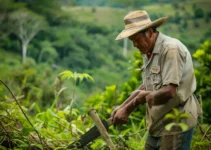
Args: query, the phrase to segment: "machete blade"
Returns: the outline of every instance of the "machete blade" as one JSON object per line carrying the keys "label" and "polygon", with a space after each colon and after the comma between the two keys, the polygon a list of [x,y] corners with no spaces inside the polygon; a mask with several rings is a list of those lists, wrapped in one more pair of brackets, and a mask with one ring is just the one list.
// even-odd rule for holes
{"label": "machete blade", "polygon": [[[82,148],[88,144],[90,142],[94,140],[100,136],[100,133],[96,126],[92,127],[91,129],[81,136],[79,140],[74,142],[67,147],[69,149],[78,148]],[[108,130],[108,129],[111,124],[111,120],[109,119],[108,121],[104,120],[102,120],[103,125],[105,126],[106,130]]]}

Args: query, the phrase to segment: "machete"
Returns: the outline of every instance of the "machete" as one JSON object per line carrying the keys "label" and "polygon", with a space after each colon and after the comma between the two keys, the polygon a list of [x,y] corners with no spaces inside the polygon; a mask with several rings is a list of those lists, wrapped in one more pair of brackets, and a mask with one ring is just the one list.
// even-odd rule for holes
{"label": "machete", "polygon": [[[74,142],[67,147],[69,149],[78,148],[82,148],[88,144],[90,142],[94,140],[100,136],[100,133],[96,126],[93,127],[88,131],[80,137],[80,139]],[[106,122],[106,120],[102,120],[102,122],[104,126],[106,129],[107,131],[109,127],[110,126],[112,125],[112,121],[110,117]]]}

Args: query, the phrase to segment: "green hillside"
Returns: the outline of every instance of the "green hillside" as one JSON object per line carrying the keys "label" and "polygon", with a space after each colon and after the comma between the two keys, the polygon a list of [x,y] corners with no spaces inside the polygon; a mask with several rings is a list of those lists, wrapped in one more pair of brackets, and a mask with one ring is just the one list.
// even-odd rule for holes
{"label": "green hillside", "polygon": [[[53,149],[57,150],[66,149],[68,145],[77,140],[94,125],[92,120],[88,115],[90,108],[95,108],[101,119],[107,119],[111,117],[112,110],[128,98],[131,94],[142,82],[140,69],[144,62],[140,54],[129,41],[127,54],[123,53],[124,40],[115,41],[114,39],[124,27],[123,18],[128,11],[139,9],[146,9],[153,20],[165,16],[169,17],[169,21],[157,30],[182,40],[193,54],[197,84],[196,95],[201,101],[203,109],[203,115],[195,128],[191,149],[210,149],[211,125],[211,102],[210,98],[211,88],[210,80],[211,76],[211,0],[205,0],[91,0],[0,0],[0,109],[0,149],[33,150],[37,149],[46,150]],[[127,124],[123,126],[110,126],[109,135],[118,149],[124,149],[143,150],[148,132],[145,120],[145,105],[141,105],[130,116]],[[93,150],[110,149],[101,138],[89,144],[82,149]],[[182,118],[176,116],[176,121]]]}
{"label": "green hillside", "polygon": [[[180,2],[176,4],[172,4],[158,3],[147,5],[140,8],[146,10],[153,19],[152,20],[165,16],[169,17],[169,21],[163,26],[159,28],[160,31],[165,33],[173,37],[178,38],[185,43],[192,52],[196,50],[196,49],[202,41],[205,34],[211,30],[211,13],[210,9],[211,5],[211,0],[196,0],[190,1]],[[79,7],[63,7],[62,10],[68,13],[73,15],[73,17],[85,23],[92,22],[104,26],[112,28],[115,31],[120,31],[124,28],[123,19],[126,13],[137,8],[121,8],[99,7],[83,7],[77,6]],[[194,11],[194,7],[199,8],[203,11],[203,16],[199,17],[195,17]],[[179,23],[174,23],[176,22],[171,20],[177,18]]]}

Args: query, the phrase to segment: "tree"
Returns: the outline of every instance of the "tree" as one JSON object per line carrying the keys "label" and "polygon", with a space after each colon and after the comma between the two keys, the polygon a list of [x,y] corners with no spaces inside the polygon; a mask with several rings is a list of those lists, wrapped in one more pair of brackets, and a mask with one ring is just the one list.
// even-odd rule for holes
{"label": "tree", "polygon": [[56,50],[49,41],[44,41],[40,43],[41,47],[41,51],[39,55],[38,62],[44,62],[42,61],[47,62],[49,62],[47,63],[53,64],[55,60],[58,56],[58,54]]}
{"label": "tree", "polygon": [[46,21],[40,16],[26,9],[20,9],[10,14],[10,23],[12,31],[20,40],[22,45],[22,52],[23,62],[24,62],[26,58],[28,45],[29,43],[39,31],[44,29],[46,25]]}
{"label": "tree", "polygon": [[142,5],[140,4],[146,3],[149,1],[147,0],[109,0],[108,2],[112,5],[120,6],[127,7],[139,7]]}
{"label": "tree", "polygon": [[204,12],[202,8],[196,8],[192,11],[194,11],[194,17],[197,18],[203,18],[204,16]]}
{"label": "tree", "polygon": [[210,80],[211,76],[211,41],[206,40],[202,45],[201,43],[201,46],[193,55],[194,58],[196,58],[198,63],[199,63],[196,70],[195,71],[197,82],[197,93],[201,95],[203,100],[203,109],[205,120],[205,122],[210,123],[211,123],[211,120],[209,116],[211,115],[211,109],[210,111],[211,104],[210,100],[211,86]]}
{"label": "tree", "polygon": [[13,7],[10,5],[13,5],[11,1],[12,0],[6,0],[8,1],[2,0],[0,0],[0,36],[1,38],[3,34],[7,33],[8,29],[7,31],[6,25],[7,27],[6,20],[5,22],[8,13],[8,9],[9,11],[10,7]]}

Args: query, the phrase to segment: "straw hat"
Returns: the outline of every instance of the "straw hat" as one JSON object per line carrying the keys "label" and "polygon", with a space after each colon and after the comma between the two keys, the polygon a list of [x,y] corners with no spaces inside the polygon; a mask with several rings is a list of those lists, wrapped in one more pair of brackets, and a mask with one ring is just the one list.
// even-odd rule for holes
{"label": "straw hat", "polygon": [[151,21],[149,16],[148,15],[146,11],[140,10],[136,10],[138,11],[133,11],[128,13],[124,18],[125,28],[116,38],[115,40],[117,40],[125,38],[130,36],[140,31],[142,31],[148,28],[153,27],[158,27],[163,24],[163,23],[167,21],[168,18],[166,17],[160,18],[154,21]]}

